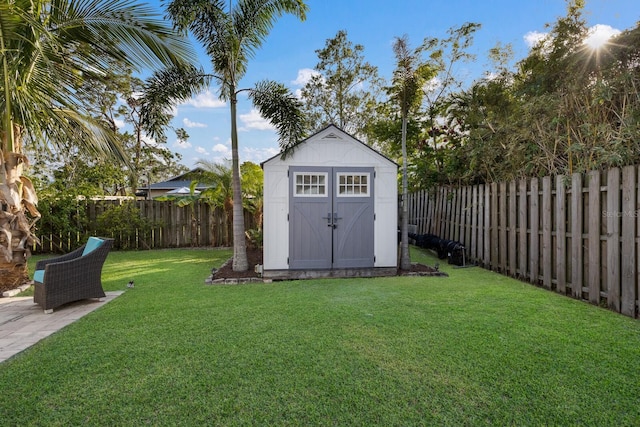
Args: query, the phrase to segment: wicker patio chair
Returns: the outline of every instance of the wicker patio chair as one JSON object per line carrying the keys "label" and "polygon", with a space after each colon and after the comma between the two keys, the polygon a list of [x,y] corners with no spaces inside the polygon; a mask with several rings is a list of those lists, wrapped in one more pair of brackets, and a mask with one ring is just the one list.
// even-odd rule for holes
{"label": "wicker patio chair", "polygon": [[112,239],[90,237],[87,244],[65,255],[59,257],[43,260],[36,263],[36,271],[34,275],[34,303],[40,304],[46,313],[52,313],[54,309],[67,303],[84,299],[106,297],[102,287],[101,278],[102,268],[113,242]]}

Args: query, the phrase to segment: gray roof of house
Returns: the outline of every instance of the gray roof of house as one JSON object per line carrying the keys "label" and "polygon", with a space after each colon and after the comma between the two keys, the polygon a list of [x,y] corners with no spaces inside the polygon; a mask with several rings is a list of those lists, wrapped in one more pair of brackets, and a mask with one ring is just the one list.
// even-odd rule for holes
{"label": "gray roof of house", "polygon": [[[142,190],[148,189],[155,190],[173,190],[181,187],[185,187],[189,188],[193,180],[187,180],[183,178],[192,173],[202,171],[202,168],[195,168],[183,174],[173,177],[166,181],[151,184],[139,189]],[[215,184],[204,184],[198,183],[195,188],[200,191],[215,186]]]}
{"label": "gray roof of house", "polygon": [[[171,181],[166,181],[152,184],[140,189],[162,190],[172,190],[177,188],[184,187],[190,188],[192,180],[177,180],[173,181],[169,180]],[[212,187],[212,185],[202,184],[197,184],[196,187],[197,190],[201,190],[206,189]]]}

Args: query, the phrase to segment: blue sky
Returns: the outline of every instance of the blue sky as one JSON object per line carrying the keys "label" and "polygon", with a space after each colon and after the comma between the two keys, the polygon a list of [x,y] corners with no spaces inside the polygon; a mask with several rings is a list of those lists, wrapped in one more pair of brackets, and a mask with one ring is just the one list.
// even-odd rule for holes
{"label": "blue sky", "polygon": [[[499,42],[503,44],[512,43],[516,60],[526,57],[531,41],[548,30],[545,24],[551,24],[567,13],[565,0],[349,0],[306,0],[310,10],[304,23],[288,16],[279,19],[262,48],[250,63],[246,77],[241,82],[241,87],[250,87],[257,81],[268,78],[282,82],[295,91],[300,89],[317,61],[316,50],[324,47],[326,40],[335,36],[339,30],[346,30],[350,41],[364,46],[364,56],[369,63],[378,67],[381,78],[390,79],[394,66],[392,44],[395,37],[407,34],[413,46],[417,46],[425,37],[446,38],[448,29],[469,22],[481,23],[482,27],[476,33],[471,51],[477,55],[476,61],[459,69],[457,75],[469,81],[481,76],[489,67],[487,52]],[[171,132],[166,147],[182,155],[182,163],[191,168],[199,158],[221,162],[231,157],[229,107],[217,98],[217,87],[212,87],[209,93],[205,93],[175,108],[174,127],[184,127],[190,137],[186,144],[179,145]],[[248,100],[241,99],[238,106],[240,160],[259,163],[278,153],[277,136],[268,124],[253,110]],[[640,19],[640,0],[586,0],[585,16],[590,27],[595,26],[606,31],[631,29]],[[202,55],[201,62],[206,70],[210,70],[208,58]]]}

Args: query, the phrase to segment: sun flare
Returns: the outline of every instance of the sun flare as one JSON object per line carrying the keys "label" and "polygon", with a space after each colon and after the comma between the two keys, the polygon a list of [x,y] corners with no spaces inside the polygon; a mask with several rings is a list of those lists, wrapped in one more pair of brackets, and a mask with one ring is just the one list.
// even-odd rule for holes
{"label": "sun flare", "polygon": [[606,45],[610,40],[614,36],[620,33],[620,31],[611,27],[607,25],[598,24],[590,28],[587,36],[584,41],[585,45],[589,47],[592,50],[596,51],[600,49]]}

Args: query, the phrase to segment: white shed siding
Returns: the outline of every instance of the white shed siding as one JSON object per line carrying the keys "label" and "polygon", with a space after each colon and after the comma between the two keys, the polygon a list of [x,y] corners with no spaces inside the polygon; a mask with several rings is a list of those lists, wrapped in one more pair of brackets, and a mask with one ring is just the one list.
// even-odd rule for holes
{"label": "white shed siding", "polygon": [[374,243],[376,260],[374,266],[377,267],[393,267],[397,266],[397,227],[398,221],[397,216],[398,212],[397,183],[397,172],[395,167],[393,168],[381,168],[376,170],[376,176],[375,197],[374,201],[376,216],[374,227],[375,238]]}
{"label": "white shed siding", "polygon": [[289,180],[287,173],[290,166],[375,167],[374,206],[376,218],[374,226],[374,243],[375,267],[395,267],[397,263],[397,166],[392,162],[373,150],[354,139],[334,126],[330,126],[299,145],[291,156],[284,160],[277,156],[263,163],[264,175],[264,202],[263,233],[264,255],[263,261],[265,270],[280,270],[289,268],[287,261],[289,254],[289,225],[287,216],[289,208]]}
{"label": "white shed siding", "polygon": [[265,269],[288,269],[287,261],[289,250],[289,225],[287,216],[289,207],[288,198],[288,179],[287,175],[288,165],[280,163],[276,164],[271,163],[268,168],[266,163],[264,166],[264,188],[263,221],[263,264]]}

